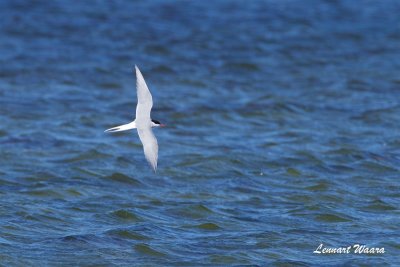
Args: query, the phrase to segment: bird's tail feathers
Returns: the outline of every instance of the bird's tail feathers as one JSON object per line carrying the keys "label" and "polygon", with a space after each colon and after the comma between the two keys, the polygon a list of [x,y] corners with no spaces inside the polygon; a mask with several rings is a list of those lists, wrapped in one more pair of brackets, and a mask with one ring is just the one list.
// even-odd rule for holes
{"label": "bird's tail feathers", "polygon": [[133,122],[131,122],[131,123],[118,126],[111,128],[108,129],[103,132],[115,132],[124,131],[132,129],[135,129],[136,128],[136,124]]}

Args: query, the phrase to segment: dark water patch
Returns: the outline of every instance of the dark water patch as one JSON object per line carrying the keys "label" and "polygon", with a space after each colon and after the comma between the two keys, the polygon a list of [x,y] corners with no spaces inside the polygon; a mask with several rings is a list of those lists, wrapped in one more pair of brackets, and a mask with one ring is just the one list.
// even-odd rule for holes
{"label": "dark water patch", "polygon": [[44,189],[42,190],[35,190],[25,191],[22,193],[36,197],[45,198],[63,198],[63,194],[61,194],[57,191],[49,189],[45,190]]}
{"label": "dark water patch", "polygon": [[58,181],[56,180],[61,178],[56,174],[48,171],[39,171],[41,172],[37,172],[34,176],[30,176],[30,175],[23,179],[29,182],[37,182],[36,186],[45,185],[46,185],[46,182],[49,181]]}
{"label": "dark water patch", "polygon": [[223,68],[228,69],[236,69],[244,71],[258,71],[260,70],[257,64],[253,63],[245,62],[241,62],[243,63],[228,63],[223,66]]}
{"label": "dark water patch", "polygon": [[[187,79],[183,79],[179,80],[179,83],[185,86],[185,85],[188,86],[192,87],[205,88],[206,86],[206,84],[200,80],[192,80],[185,78]],[[179,115],[175,114],[174,113],[174,118],[179,117]]]}
{"label": "dark water patch", "polygon": [[94,72],[95,71],[99,74],[103,75],[108,74],[110,73],[110,69],[108,68],[103,67],[99,66],[95,66],[94,68]]}
{"label": "dark water patch", "polygon": [[393,206],[379,199],[378,199],[371,202],[367,206],[363,207],[363,210],[369,211],[382,212],[397,210],[398,210],[398,207]]}
{"label": "dark water patch", "polygon": [[89,127],[94,127],[96,124],[96,118],[92,116],[90,116],[82,115],[81,117],[80,115],[79,121],[81,125]]}
{"label": "dark water patch", "polygon": [[320,183],[319,183],[315,185],[306,187],[307,190],[314,191],[327,191],[329,189],[329,185],[327,183],[323,182],[322,182]]}
{"label": "dark water patch", "polygon": [[83,168],[77,167],[73,167],[72,169],[81,174],[86,175],[93,177],[103,177],[103,175],[94,171],[95,170],[88,170]]}
{"label": "dark water patch", "polygon": [[117,90],[115,89],[120,89],[122,88],[121,84],[112,82],[103,82],[105,83],[100,83],[97,85],[101,88],[108,89]]}
{"label": "dark water patch", "polygon": [[333,214],[321,214],[317,216],[316,215],[316,220],[328,223],[333,223],[346,222],[353,221],[349,218],[348,218],[341,216]]}
{"label": "dark water patch", "polygon": [[165,257],[168,255],[164,253],[156,250],[149,246],[150,245],[145,244],[141,243],[143,244],[138,244],[134,246],[134,249],[141,254],[143,254],[152,257]]}
{"label": "dark water patch", "polygon": [[172,209],[167,213],[170,213],[181,218],[184,217],[188,218],[197,219],[205,218],[214,214],[215,213],[204,205],[200,204],[196,205],[181,205],[181,207]]}
{"label": "dark water patch", "polygon": [[250,262],[243,260],[241,262],[241,260],[234,256],[220,255],[212,255],[210,256],[209,257],[209,261],[213,264],[223,265],[236,264],[247,264]]}
{"label": "dark water patch", "polygon": [[93,235],[67,235],[63,237],[62,236],[61,241],[68,243],[76,243],[87,244],[89,243],[91,239],[95,238],[95,236]]}
{"label": "dark water patch", "polygon": [[[43,223],[48,224],[48,231],[54,230],[52,229],[55,228],[51,225],[54,224],[65,223],[65,220],[60,215],[56,213],[51,211],[41,210],[36,210],[35,212],[29,213],[22,211],[15,212],[15,215],[26,220]],[[20,228],[14,229],[17,233],[19,229],[20,230],[24,229],[26,227],[22,227]]]}
{"label": "dark water patch", "polygon": [[169,67],[166,65],[159,65],[155,67],[150,71],[148,72],[163,74],[170,74],[168,75],[174,74],[174,70],[170,67]]}
{"label": "dark water patch", "polygon": [[109,235],[114,236],[119,238],[132,240],[143,241],[150,240],[151,238],[136,231],[132,230],[114,230],[106,232]]}
{"label": "dark water patch", "polygon": [[392,168],[394,167],[387,166],[383,163],[380,163],[368,161],[362,164],[362,167],[369,171],[376,173],[384,173],[388,172],[399,173],[399,170],[396,168]]}
{"label": "dark water patch", "polygon": [[200,229],[204,230],[215,231],[220,229],[222,228],[218,225],[217,224],[208,222],[209,223],[204,223],[196,225],[191,226],[191,227]]}
{"label": "dark water patch", "polygon": [[148,45],[145,47],[145,51],[149,53],[157,55],[158,54],[164,56],[168,55],[170,53],[170,49],[168,49],[168,47],[161,45],[157,45],[151,44],[153,45]]}
{"label": "dark water patch", "polygon": [[[298,194],[294,194],[287,196],[287,200],[296,202],[297,203],[308,203],[310,202],[312,198],[308,195]],[[310,209],[312,209],[311,207]]]}
{"label": "dark water patch", "polygon": [[111,175],[103,177],[105,178],[105,179],[117,182],[128,184],[136,186],[139,186],[143,184],[138,180],[132,177],[126,175],[122,173],[114,173]]}
{"label": "dark water patch", "polygon": [[55,162],[66,163],[72,163],[90,160],[96,160],[107,158],[109,157],[109,155],[101,152],[94,149],[92,149],[88,151],[80,154],[79,155],[63,159],[57,160],[55,160]]}
{"label": "dark water patch", "polygon": [[79,197],[84,195],[79,191],[80,190],[75,189],[68,189],[66,192],[70,195],[75,197]]}
{"label": "dark water patch", "polygon": [[287,170],[287,174],[291,175],[292,176],[300,176],[301,174],[302,173],[298,170],[294,168],[288,168]]}
{"label": "dark water patch", "polygon": [[131,211],[123,210],[125,209],[121,209],[112,212],[111,215],[119,220],[126,221],[136,222],[141,221],[140,217],[136,215],[136,214]]}

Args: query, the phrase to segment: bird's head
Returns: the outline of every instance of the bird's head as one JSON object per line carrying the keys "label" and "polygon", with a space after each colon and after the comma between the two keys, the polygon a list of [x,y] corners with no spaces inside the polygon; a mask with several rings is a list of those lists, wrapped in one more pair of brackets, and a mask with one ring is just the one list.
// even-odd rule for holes
{"label": "bird's head", "polygon": [[151,126],[154,127],[165,127],[166,125],[165,124],[161,124],[159,121],[155,120],[151,120],[152,122]]}

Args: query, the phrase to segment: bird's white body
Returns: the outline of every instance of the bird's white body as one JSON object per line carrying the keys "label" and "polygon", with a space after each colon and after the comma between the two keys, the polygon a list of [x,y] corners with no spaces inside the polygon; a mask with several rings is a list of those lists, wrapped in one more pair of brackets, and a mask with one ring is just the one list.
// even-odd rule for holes
{"label": "bird's white body", "polygon": [[145,157],[152,167],[155,172],[157,168],[158,150],[158,145],[157,140],[152,131],[151,127],[161,126],[161,124],[157,124],[152,121],[150,116],[151,110],[153,105],[152,96],[140,71],[137,66],[135,66],[137,81],[136,85],[137,89],[137,95],[138,101],[136,111],[136,119],[130,123],[114,127],[106,130],[105,132],[115,132],[124,131],[132,129],[137,129],[138,134],[143,146]]}

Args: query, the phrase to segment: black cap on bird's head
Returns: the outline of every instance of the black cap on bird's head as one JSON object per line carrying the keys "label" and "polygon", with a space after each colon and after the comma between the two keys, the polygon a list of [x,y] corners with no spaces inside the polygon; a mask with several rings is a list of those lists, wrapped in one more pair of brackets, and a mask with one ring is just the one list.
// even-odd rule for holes
{"label": "black cap on bird's head", "polygon": [[155,127],[159,127],[157,126],[164,127],[165,125],[160,123],[159,121],[151,119],[153,120],[151,120],[153,124],[152,126]]}

